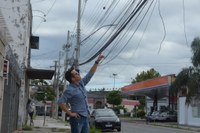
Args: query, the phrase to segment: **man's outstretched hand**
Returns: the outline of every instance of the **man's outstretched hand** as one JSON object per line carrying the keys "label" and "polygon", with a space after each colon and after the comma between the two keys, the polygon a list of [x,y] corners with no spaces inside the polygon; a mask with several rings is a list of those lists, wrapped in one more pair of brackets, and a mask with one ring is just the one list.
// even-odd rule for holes
{"label": "man's outstretched hand", "polygon": [[99,63],[104,57],[105,56],[101,53],[98,57],[96,61],[97,62]]}

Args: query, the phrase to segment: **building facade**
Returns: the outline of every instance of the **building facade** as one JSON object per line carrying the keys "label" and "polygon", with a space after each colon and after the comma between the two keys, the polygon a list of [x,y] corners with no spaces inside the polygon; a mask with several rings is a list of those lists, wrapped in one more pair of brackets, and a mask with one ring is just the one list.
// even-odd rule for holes
{"label": "building facade", "polygon": [[8,33],[8,29],[7,31],[5,24],[5,20],[4,20],[2,15],[0,11],[0,130],[1,128],[1,124],[3,104],[4,84],[4,61],[6,57],[6,53],[5,50],[7,45],[5,33],[9,34]]}
{"label": "building facade", "polygon": [[17,129],[21,129],[26,122],[26,103],[29,94],[28,89],[29,85],[29,81],[26,75],[26,70],[30,64],[30,44],[31,28],[32,20],[31,7],[30,0],[1,0],[0,5],[4,8],[0,8],[0,21],[4,20],[3,25],[1,22],[1,29],[4,33],[1,34],[1,40],[3,39],[6,40],[6,43],[1,41],[1,57],[2,56],[0,60],[2,61],[2,58],[9,62],[7,77],[3,79],[1,77],[1,89],[0,87],[1,95],[1,99],[0,104],[1,108],[0,119],[0,124],[1,128],[0,129],[2,133],[7,132],[5,133],[10,133]]}
{"label": "building facade", "polygon": [[[52,79],[53,73],[54,75],[54,70],[33,69],[30,65],[30,61],[31,49],[39,49],[39,36],[32,36],[32,10],[30,0],[1,0],[0,3],[1,6],[0,11],[0,60],[1,64],[0,69],[0,127],[0,133],[11,133],[15,130],[22,129],[22,126],[26,124],[28,115],[27,116],[26,106],[29,96],[29,84],[31,79]],[[4,65],[6,61],[9,63],[8,67],[8,72],[6,73],[6,77],[3,77],[4,71]]]}

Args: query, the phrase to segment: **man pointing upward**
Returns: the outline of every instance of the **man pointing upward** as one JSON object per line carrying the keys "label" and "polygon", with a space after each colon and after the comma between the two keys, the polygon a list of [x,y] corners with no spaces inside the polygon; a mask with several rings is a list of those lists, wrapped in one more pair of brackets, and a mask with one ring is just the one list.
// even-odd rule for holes
{"label": "man pointing upward", "polygon": [[[82,78],[81,77],[78,71],[77,71],[73,68],[69,69],[65,74],[65,79],[70,83],[68,87],[64,92],[62,96],[59,98],[58,103],[62,110],[67,113],[70,117],[70,119],[71,133],[89,133],[89,123],[88,119],[89,113],[87,97],[87,93],[85,87],[86,85],[90,80],[94,74],[97,68],[98,64],[104,57],[102,54],[100,54],[94,64],[91,68],[89,72]],[[70,109],[69,106],[65,103],[67,103],[70,105]]]}

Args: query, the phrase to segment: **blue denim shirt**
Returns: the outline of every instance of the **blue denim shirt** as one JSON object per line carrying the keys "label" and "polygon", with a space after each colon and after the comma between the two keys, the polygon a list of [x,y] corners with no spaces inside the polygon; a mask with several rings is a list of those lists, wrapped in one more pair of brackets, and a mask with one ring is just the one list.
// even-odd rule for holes
{"label": "blue denim shirt", "polygon": [[85,86],[90,80],[93,75],[93,74],[89,72],[84,78],[83,77],[79,84],[80,85],[73,84],[69,84],[68,88],[64,91],[63,95],[59,98],[58,103],[58,104],[63,103],[69,103],[71,107],[71,112],[75,112],[78,113],[83,116],[87,117],[89,113],[88,103],[87,94],[85,87]]}

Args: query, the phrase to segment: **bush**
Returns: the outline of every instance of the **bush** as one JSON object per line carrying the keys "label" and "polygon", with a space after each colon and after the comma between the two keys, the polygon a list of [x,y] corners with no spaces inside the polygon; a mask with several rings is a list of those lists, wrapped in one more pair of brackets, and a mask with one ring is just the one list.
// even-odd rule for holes
{"label": "bush", "polygon": [[127,111],[125,107],[123,106],[116,106],[118,107],[114,107],[113,109],[116,114],[120,114],[120,109],[123,109],[125,114]]}
{"label": "bush", "polygon": [[145,117],[145,111],[141,109],[137,110],[137,115],[138,117],[143,118]]}

